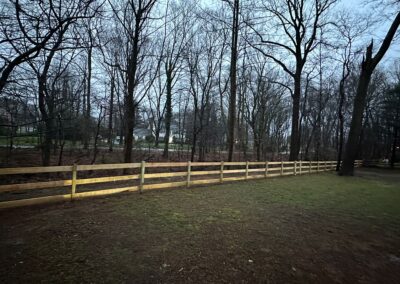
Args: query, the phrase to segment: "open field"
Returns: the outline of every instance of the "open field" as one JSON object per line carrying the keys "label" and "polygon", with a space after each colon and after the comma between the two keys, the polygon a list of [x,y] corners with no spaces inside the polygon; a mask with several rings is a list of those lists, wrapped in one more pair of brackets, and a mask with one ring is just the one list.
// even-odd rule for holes
{"label": "open field", "polygon": [[0,211],[0,278],[4,283],[27,282],[68,282],[141,283],[145,282],[192,283],[206,282],[289,283],[400,283],[400,173],[396,171],[374,170],[359,170],[357,177],[339,177],[332,173],[280,178],[196,188],[146,192],[142,194],[125,194],[104,198],[91,199],[62,204]]}

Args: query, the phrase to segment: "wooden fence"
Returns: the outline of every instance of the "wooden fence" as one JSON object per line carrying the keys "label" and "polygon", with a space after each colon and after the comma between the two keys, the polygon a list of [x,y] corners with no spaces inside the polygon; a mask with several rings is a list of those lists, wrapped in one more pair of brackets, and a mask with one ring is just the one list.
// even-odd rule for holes
{"label": "wooden fence", "polygon": [[[95,196],[101,196],[123,192],[141,192],[147,190],[207,184],[220,183],[224,182],[293,175],[299,175],[334,170],[336,166],[336,161],[292,161],[270,162],[198,162],[154,163],[149,162],[114,164],[82,165],[42,167],[6,168],[0,168],[0,176],[13,175],[28,175],[51,173],[70,173],[70,179],[8,184],[0,185],[0,193],[9,193],[42,189],[48,189],[63,188],[66,194],[50,195],[26,199],[8,200],[0,202],[0,209],[39,204],[71,200]],[[113,176],[86,178],[78,178],[79,173],[99,171],[103,170],[135,170],[136,174],[125,174]],[[127,186],[116,188],[87,191],[83,190],[79,191],[78,186],[97,184],[108,184],[125,181]],[[159,182],[153,180],[167,179],[178,179],[180,180]],[[356,161],[354,166],[358,167],[362,165],[362,161]],[[161,169],[165,172],[150,172],[153,169]],[[171,172],[172,168],[181,170]],[[166,173],[165,169],[170,169]]]}
{"label": "wooden fence", "polygon": [[[386,168],[391,168],[391,166],[390,162],[385,162],[382,160],[364,160],[363,162],[363,166],[365,167],[369,167]],[[398,163],[394,163],[394,168],[399,169],[400,167],[400,162],[396,162]]]}

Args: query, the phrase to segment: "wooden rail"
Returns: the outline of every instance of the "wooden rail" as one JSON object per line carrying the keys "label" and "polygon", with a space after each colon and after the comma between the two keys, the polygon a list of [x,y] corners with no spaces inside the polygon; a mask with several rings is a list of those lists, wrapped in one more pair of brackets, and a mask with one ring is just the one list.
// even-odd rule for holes
{"label": "wooden rail", "polygon": [[[123,192],[134,191],[142,192],[148,190],[204,184],[221,183],[228,181],[234,181],[273,177],[314,173],[335,170],[337,161],[316,161],[246,162],[197,162],[159,163],[148,163],[144,162],[138,163],[116,164],[81,165],[46,167],[0,168],[0,176],[10,175],[54,173],[70,173],[71,178],[66,180],[47,181],[0,185],[0,193],[51,188],[64,188],[70,187],[68,194],[54,195],[25,199],[4,201],[0,202],[0,209],[77,199],[95,196],[101,196]],[[133,169],[139,170],[139,174],[124,175],[89,178],[79,178],[77,173],[86,171],[109,170],[120,170]],[[78,192],[78,186],[103,183],[112,183],[119,181],[133,182],[128,186],[117,188]],[[146,173],[148,168],[182,168],[182,170],[174,172]],[[149,180],[156,180],[162,178],[181,178],[180,180],[155,183],[148,183]],[[202,179],[193,179],[193,177],[203,177],[206,176],[214,176],[214,178]],[[362,166],[362,161],[356,161],[354,166],[358,167]],[[227,170],[226,166],[235,167]]]}
{"label": "wooden rail", "polygon": [[[381,160],[366,160],[364,161],[363,162],[363,166],[365,167],[369,167],[386,168],[391,168],[391,165],[389,161],[385,162]],[[394,163],[394,167],[395,169],[399,169],[400,167],[400,162],[396,162],[398,163]]]}

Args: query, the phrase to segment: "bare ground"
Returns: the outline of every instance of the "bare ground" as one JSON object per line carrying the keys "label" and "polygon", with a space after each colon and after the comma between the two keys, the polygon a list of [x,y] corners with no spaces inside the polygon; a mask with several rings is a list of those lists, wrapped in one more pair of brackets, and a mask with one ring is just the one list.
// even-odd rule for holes
{"label": "bare ground", "polygon": [[142,194],[126,194],[105,198],[92,199],[56,205],[9,210],[0,212],[0,280],[4,283],[49,282],[132,283],[362,283],[400,283],[400,179],[386,179],[383,172],[377,175],[360,172],[357,177],[345,178],[329,174],[283,178],[196,188],[146,192]]}

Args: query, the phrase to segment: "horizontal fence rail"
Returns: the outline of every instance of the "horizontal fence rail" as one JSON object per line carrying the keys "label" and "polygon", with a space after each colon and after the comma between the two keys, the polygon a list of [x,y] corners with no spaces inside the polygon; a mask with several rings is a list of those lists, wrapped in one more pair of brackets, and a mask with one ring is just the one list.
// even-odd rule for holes
{"label": "horizontal fence rail", "polygon": [[[156,163],[144,162],[138,163],[82,165],[44,167],[0,168],[0,176],[11,175],[16,175],[60,173],[66,173],[70,174],[70,179],[8,184],[0,185],[0,193],[10,193],[42,189],[50,189],[63,188],[67,190],[68,194],[51,195],[25,199],[9,200],[0,202],[0,209],[78,199],[87,197],[100,196],[124,192],[141,192],[147,190],[200,185],[261,178],[307,174],[335,170],[337,161],[317,161],[243,162],[196,162]],[[117,170],[136,170],[138,174],[126,174],[102,177],[84,178],[77,177],[80,172],[95,171],[101,171]],[[87,191],[78,191],[78,186],[115,183],[113,182],[125,182],[127,186]],[[148,169],[161,169],[165,172],[148,172]],[[362,167],[362,161],[355,161],[355,167]],[[173,169],[178,169],[178,171],[165,171],[166,168]],[[174,178],[179,179],[170,181]]]}
{"label": "horizontal fence rail", "polygon": [[[386,168],[391,168],[392,166],[392,165],[389,161],[377,160],[364,160],[362,164],[363,164],[364,167],[369,167]],[[400,162],[398,162],[393,164],[393,168],[398,169],[400,169]]]}

